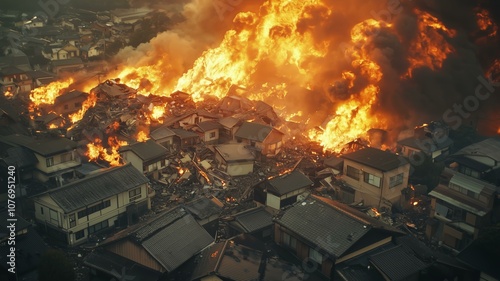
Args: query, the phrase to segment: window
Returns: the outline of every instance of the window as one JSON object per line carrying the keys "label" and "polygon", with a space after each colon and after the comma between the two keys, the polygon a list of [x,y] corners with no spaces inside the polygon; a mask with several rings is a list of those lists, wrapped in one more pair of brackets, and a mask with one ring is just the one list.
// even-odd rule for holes
{"label": "window", "polygon": [[130,202],[132,202],[140,198],[141,196],[141,189],[140,187],[129,191],[129,194]]}
{"label": "window", "polygon": [[100,231],[108,227],[109,225],[107,220],[101,222],[96,224],[89,227],[88,232],[90,234]]}
{"label": "window", "polygon": [[473,191],[467,189],[461,186],[457,185],[453,183],[449,183],[449,188],[457,191],[468,196],[469,197],[476,199],[479,199],[479,193],[477,193]]}
{"label": "window", "polygon": [[360,172],[359,169],[353,168],[355,167],[347,166],[346,173],[347,176],[354,179],[359,180],[359,176]]}
{"label": "window", "polygon": [[80,102],[78,102],[74,104],[75,108],[81,108],[82,107],[82,103]]}
{"label": "window", "polygon": [[464,166],[460,166],[459,171],[464,174],[475,178],[480,178],[480,176],[479,172],[476,171]]}
{"label": "window", "polygon": [[364,172],[364,182],[365,182],[377,187],[380,187],[381,179],[381,178],[371,174]]}
{"label": "window", "polygon": [[84,210],[78,212],[78,219],[80,219],[87,216],[106,208],[110,206],[110,200],[106,200],[96,205],[91,206]]}
{"label": "window", "polygon": [[58,213],[57,211],[50,209],[49,210],[49,215],[51,223],[57,224],[57,225],[59,224]]}
{"label": "window", "polygon": [[44,210],[43,207],[40,207],[40,211],[42,215],[44,214]]}
{"label": "window", "polygon": [[309,258],[314,261],[318,263],[318,264],[322,264],[323,260],[323,258],[322,254],[315,250],[316,249],[310,248],[309,251]]}
{"label": "window", "polygon": [[53,157],[49,157],[51,158],[47,158],[46,161],[46,167],[50,167],[54,165],[54,161]]}
{"label": "window", "polygon": [[73,153],[71,152],[67,152],[69,153],[65,153],[61,155],[61,163],[68,162],[73,160]]}
{"label": "window", "polygon": [[404,173],[402,173],[395,176],[391,177],[390,176],[390,180],[389,187],[391,188],[399,185],[403,183],[403,179]]}
{"label": "window", "polygon": [[75,226],[76,226],[76,220],[74,212],[73,214],[70,214],[69,216],[70,228],[71,228]]}
{"label": "window", "polygon": [[216,133],[215,132],[211,132],[209,135],[210,139],[212,139],[216,137]]}
{"label": "window", "polygon": [[80,230],[81,231],[77,231],[75,234],[75,239],[78,240],[84,237],[84,230]]}
{"label": "window", "polygon": [[283,245],[287,246],[294,250],[296,250],[296,246],[297,242],[296,238],[295,238],[287,233],[285,232],[283,232]]}

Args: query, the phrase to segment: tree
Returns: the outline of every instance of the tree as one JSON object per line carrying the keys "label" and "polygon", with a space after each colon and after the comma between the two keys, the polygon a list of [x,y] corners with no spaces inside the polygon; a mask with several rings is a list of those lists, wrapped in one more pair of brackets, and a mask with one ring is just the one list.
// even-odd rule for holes
{"label": "tree", "polygon": [[40,263],[38,269],[38,275],[39,281],[75,281],[75,274],[73,266],[62,251],[52,249],[43,254],[41,258]]}

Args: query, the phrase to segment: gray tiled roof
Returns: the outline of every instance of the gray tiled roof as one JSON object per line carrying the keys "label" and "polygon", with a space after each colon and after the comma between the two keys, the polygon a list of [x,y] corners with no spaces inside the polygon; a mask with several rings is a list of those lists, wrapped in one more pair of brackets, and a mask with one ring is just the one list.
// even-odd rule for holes
{"label": "gray tiled roof", "polygon": [[106,250],[99,249],[92,252],[84,258],[84,264],[89,267],[101,271],[105,272],[116,278],[111,280],[128,280],[128,277],[134,278],[130,280],[152,280],[150,281],[158,280],[161,275],[161,273],[139,264],[121,256]]}
{"label": "gray tiled roof", "polygon": [[169,272],[177,268],[193,256],[214,241],[210,234],[199,225],[192,216],[184,211],[184,215],[178,218],[156,233],[142,242],[142,246]]}
{"label": "gray tiled roof", "polygon": [[170,137],[175,135],[175,133],[170,129],[166,126],[162,126],[162,127],[156,129],[151,132],[150,133],[150,137],[155,140],[159,140],[165,138]]}
{"label": "gray tiled roof", "polygon": [[221,124],[215,121],[211,121],[211,120],[209,121],[204,121],[197,124],[198,127],[204,132],[206,132],[212,130],[221,128]]}
{"label": "gray tiled roof", "polygon": [[222,210],[222,206],[217,204],[212,200],[206,197],[200,197],[200,198],[193,200],[186,204],[186,207],[190,213],[194,216],[199,219],[204,219],[209,217],[213,215],[220,214]]}
{"label": "gray tiled roof", "polygon": [[243,229],[245,233],[249,233],[260,230],[264,228],[272,226],[273,222],[272,221],[272,214],[266,211],[264,207],[258,207],[258,208],[247,210],[241,213],[234,215],[235,221]]}
{"label": "gray tiled roof", "polygon": [[95,204],[105,199],[115,195],[132,189],[140,186],[150,181],[144,175],[130,164],[123,165],[125,166],[114,167],[100,173],[95,174],[57,189],[51,190],[46,193],[67,213],[77,210],[89,205]]}
{"label": "gray tiled roof", "polygon": [[377,228],[381,229],[383,228],[390,229],[390,226],[381,226],[384,224],[374,220],[364,214],[336,201],[316,196],[312,196],[301,202],[297,203],[285,211],[275,219],[275,222],[294,232],[303,239],[312,245],[317,246],[325,252],[336,257],[340,257],[365,236],[369,234],[370,230]]}
{"label": "gray tiled roof", "polygon": [[297,170],[295,170],[287,174],[273,178],[269,180],[270,186],[267,191],[277,195],[283,195],[293,191],[298,190],[302,188],[311,186],[314,183],[310,179],[301,172]]}
{"label": "gray tiled roof", "polygon": [[416,257],[413,252],[406,250],[402,246],[398,246],[380,253],[374,255],[370,257],[371,263],[375,265],[381,272],[391,280],[396,281],[400,280],[404,280],[409,277],[427,268],[429,266]]}
{"label": "gray tiled roof", "polygon": [[188,138],[199,137],[198,134],[182,129],[171,129],[175,134],[177,136],[181,138],[181,139]]}
{"label": "gray tiled roof", "polygon": [[241,138],[247,139],[260,142],[264,141],[269,134],[270,134],[273,129],[272,127],[256,123],[248,122],[246,122],[241,125],[241,127],[236,131],[235,135],[236,137]]}
{"label": "gray tiled roof", "polygon": [[399,156],[390,152],[383,151],[375,148],[368,147],[342,156],[344,158],[382,171],[390,171],[395,169],[408,163],[408,162],[403,156]]}
{"label": "gray tiled roof", "polygon": [[10,143],[18,145],[23,146],[43,156],[50,156],[67,151],[71,151],[77,147],[77,143],[68,139],[63,137],[57,138],[42,138],[38,139],[32,138],[28,136],[16,134],[16,135],[5,136],[4,140]]}
{"label": "gray tiled roof", "polygon": [[5,162],[9,165],[15,165],[19,168],[22,168],[30,166],[34,166],[38,161],[34,154],[30,151],[25,148],[21,147],[12,147],[7,149],[7,153],[8,157],[4,158]]}
{"label": "gray tiled roof", "polygon": [[150,139],[144,142],[139,142],[126,146],[120,148],[120,151],[127,151],[129,150],[133,152],[140,158],[144,161],[147,161],[156,159],[166,155],[168,151],[167,149],[154,141]]}
{"label": "gray tiled roof", "polygon": [[88,94],[77,90],[74,90],[72,91],[59,96],[56,98],[54,103],[56,104],[68,101],[80,96],[88,96]]}

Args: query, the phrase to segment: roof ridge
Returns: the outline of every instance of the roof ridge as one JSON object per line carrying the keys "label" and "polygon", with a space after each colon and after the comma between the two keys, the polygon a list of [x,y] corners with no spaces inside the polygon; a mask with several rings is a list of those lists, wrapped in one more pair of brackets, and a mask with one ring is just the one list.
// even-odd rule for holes
{"label": "roof ridge", "polygon": [[348,216],[358,221],[359,222],[363,223],[368,226],[373,226],[373,224],[368,221],[338,206],[334,204],[330,204],[330,203],[324,201],[323,199],[331,200],[332,202],[336,202],[330,199],[318,196],[312,195],[317,199],[321,202],[321,203],[326,204],[331,207],[335,209],[343,214]]}

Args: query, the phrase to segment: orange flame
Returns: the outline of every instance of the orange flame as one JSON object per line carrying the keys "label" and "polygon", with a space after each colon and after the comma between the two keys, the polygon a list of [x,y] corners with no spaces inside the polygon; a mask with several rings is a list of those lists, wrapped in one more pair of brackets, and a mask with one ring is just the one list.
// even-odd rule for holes
{"label": "orange flame", "polygon": [[414,69],[425,66],[433,70],[441,68],[444,60],[447,58],[448,54],[452,53],[455,49],[447,42],[447,38],[452,38],[456,34],[455,30],[449,29],[435,17],[426,12],[416,9],[415,12],[418,18],[418,35],[414,39],[410,47],[408,60],[410,65],[407,72],[406,76],[411,78]]}
{"label": "orange flame", "polygon": [[4,92],[4,95],[5,97],[10,99],[10,97],[11,99],[14,95],[11,90],[10,87]]}
{"label": "orange flame", "polygon": [[109,148],[105,149],[102,145],[102,140],[98,139],[94,139],[94,143],[87,144],[87,149],[86,156],[88,156],[91,161],[103,160],[107,162],[112,166],[117,166],[121,165],[121,157],[118,151],[120,147],[129,144],[125,141],[121,141],[116,138],[118,137],[108,137],[108,144]]}
{"label": "orange flame", "polygon": [[490,16],[489,11],[484,9],[480,9],[476,14],[476,22],[478,26],[481,31],[487,31],[489,37],[493,37],[496,36],[498,30],[498,26],[491,20]]}
{"label": "orange flame", "polygon": [[73,114],[70,114],[69,117],[71,121],[73,124],[81,120],[89,108],[90,108],[94,107],[97,101],[97,99],[96,95],[92,92],[91,92],[88,97],[83,103],[81,109],[77,112]]}
{"label": "orange flame", "polygon": [[144,142],[148,140],[149,138],[146,132],[141,130],[141,131],[138,132],[136,137],[137,141],[142,142]]}
{"label": "orange flame", "polygon": [[30,98],[32,102],[35,106],[39,106],[42,104],[53,104],[58,96],[62,94],[65,89],[66,89],[74,82],[72,78],[68,78],[61,81],[55,81],[45,86],[39,87],[32,90],[30,94]]}

